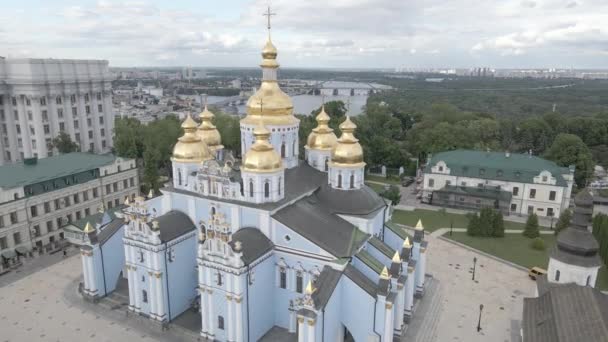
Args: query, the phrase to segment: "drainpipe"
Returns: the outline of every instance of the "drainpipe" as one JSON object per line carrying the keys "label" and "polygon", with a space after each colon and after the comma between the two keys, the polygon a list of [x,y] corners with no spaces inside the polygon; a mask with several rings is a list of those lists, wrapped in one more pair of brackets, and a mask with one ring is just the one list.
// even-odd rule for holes
{"label": "drainpipe", "polygon": [[250,267],[248,264],[247,268],[246,287],[246,294],[247,300],[246,304],[247,316],[247,341],[249,342],[250,340],[250,324],[249,305],[249,295],[250,271]]}
{"label": "drainpipe", "polygon": [[378,300],[377,295],[375,299],[374,312],[373,330],[373,331],[379,338],[379,342],[382,342],[382,335],[377,332],[376,329],[376,321],[377,303]]}
{"label": "drainpipe", "polygon": [[107,294],[106,280],[105,271],[104,260],[103,251],[101,243],[100,242],[99,246],[101,257],[102,268],[102,272],[104,291],[104,296],[108,295]]}
{"label": "drainpipe", "polygon": [[322,319],[322,338],[321,342],[324,342],[324,329],[325,313],[325,306],[322,311],[323,318]]}
{"label": "drainpipe", "polygon": [[165,259],[165,269],[166,289],[168,306],[167,310],[168,314],[168,322],[172,321],[171,320],[171,310],[170,301],[169,288],[169,284],[168,280],[169,278],[168,270],[167,255],[168,250],[167,247],[167,242],[165,242],[165,251],[164,255]]}

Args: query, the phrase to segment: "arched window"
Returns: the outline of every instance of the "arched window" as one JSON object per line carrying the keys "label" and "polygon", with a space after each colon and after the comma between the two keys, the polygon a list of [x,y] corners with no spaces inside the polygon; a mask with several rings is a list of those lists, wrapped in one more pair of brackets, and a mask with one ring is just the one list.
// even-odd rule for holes
{"label": "arched window", "polygon": [[218,329],[223,330],[224,330],[224,320],[223,316],[218,316]]}
{"label": "arched window", "polygon": [[556,270],[555,277],[555,281],[559,281],[560,277],[560,271],[558,270]]}
{"label": "arched window", "polygon": [[282,181],[281,177],[279,177],[278,182],[278,195],[281,195],[281,181]]}
{"label": "arched window", "polygon": [[146,290],[142,290],[142,301],[145,303],[149,302],[148,301],[147,291]]}
{"label": "arched window", "polygon": [[182,185],[182,178],[181,171],[179,170],[177,171],[178,175],[178,184],[181,185]]}
{"label": "arched window", "polygon": [[254,181],[250,180],[249,185],[249,196],[252,197],[254,196],[254,187],[253,182]]}
{"label": "arched window", "polygon": [[284,158],[286,157],[286,149],[284,141],[281,146],[281,157]]}
{"label": "arched window", "polygon": [[591,277],[590,274],[587,278],[586,282],[586,286],[590,286]]}
{"label": "arched window", "polygon": [[328,160],[330,159],[326,158],[325,159],[325,170],[327,173],[328,169]]}
{"label": "arched window", "polygon": [[244,196],[244,186],[242,178],[239,182],[240,186],[240,190],[241,196]]}
{"label": "arched window", "polygon": [[264,194],[265,198],[269,198],[270,194],[270,185],[268,181],[266,181],[264,185]]}
{"label": "arched window", "polygon": [[342,188],[342,176],[340,173],[338,176],[338,183],[337,187],[340,188]]}
{"label": "arched window", "polygon": [[294,141],[292,144],[292,156],[295,156],[296,154],[296,144]]}
{"label": "arched window", "polygon": [[213,217],[216,213],[216,211],[215,207],[212,207],[211,210],[211,214]]}
{"label": "arched window", "polygon": [[354,174],[351,174],[350,177],[350,188],[353,189],[354,187]]}

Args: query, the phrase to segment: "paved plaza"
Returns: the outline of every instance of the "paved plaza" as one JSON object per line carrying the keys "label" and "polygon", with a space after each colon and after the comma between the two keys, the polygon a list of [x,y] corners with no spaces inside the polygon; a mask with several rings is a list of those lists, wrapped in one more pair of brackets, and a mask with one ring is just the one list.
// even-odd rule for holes
{"label": "paved plaza", "polygon": [[[435,294],[428,293],[424,300],[420,303],[422,311],[427,312],[423,320],[414,320],[405,340],[418,342],[483,341],[510,342],[519,341],[519,329],[523,303],[522,298],[534,295],[534,283],[527,278],[525,272],[434,237],[427,235],[429,242],[429,264],[427,269],[431,272],[436,282],[432,288]],[[0,342],[20,341],[176,341],[185,340],[184,335],[169,331],[164,332],[133,319],[126,319],[122,308],[109,312],[95,304],[84,302],[76,292],[76,284],[80,279],[81,265],[79,256],[73,256],[9,284],[0,282],[0,324],[1,329]],[[482,331],[478,333],[476,329],[479,315],[479,304],[484,304],[481,323]],[[471,281],[473,256],[477,257],[476,281]]]}

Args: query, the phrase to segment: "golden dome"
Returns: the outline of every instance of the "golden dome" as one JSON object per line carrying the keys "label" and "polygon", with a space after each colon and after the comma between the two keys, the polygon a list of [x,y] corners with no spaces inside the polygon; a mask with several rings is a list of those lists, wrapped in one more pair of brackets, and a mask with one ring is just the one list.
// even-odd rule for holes
{"label": "golden dome", "polygon": [[269,142],[270,132],[265,127],[261,121],[253,131],[256,141],[245,155],[241,169],[246,172],[271,173],[283,169],[282,160],[280,156]]}
{"label": "golden dome", "polygon": [[337,144],[333,149],[331,155],[331,163],[337,166],[348,167],[361,167],[365,165],[363,161],[363,150],[357,139],[353,134],[357,126],[352,122],[348,116],[346,119],[339,127],[342,132],[341,137],[337,140]]}
{"label": "golden dome", "polygon": [[308,137],[306,146],[308,149],[323,150],[331,150],[337,143],[337,138],[332,129],[328,125],[330,118],[326,112],[323,105],[321,112],[317,115],[316,120],[318,124],[317,127],[312,130]]}
{"label": "golden dome", "polygon": [[201,119],[201,123],[198,127],[197,135],[205,142],[210,149],[214,151],[223,148],[223,145],[221,145],[221,137],[220,133],[217,129],[212,122],[214,115],[213,113],[209,111],[207,105],[205,105],[204,111],[199,114],[199,118]]}
{"label": "golden dome", "polygon": [[203,161],[213,159],[213,157],[208,147],[196,133],[197,129],[197,124],[188,113],[187,117],[181,125],[184,131],[184,135],[178,139],[178,141],[173,149],[172,160],[176,162],[191,163],[199,163]]}
{"label": "golden dome", "polygon": [[272,43],[269,37],[263,49],[262,53],[263,61],[261,65],[263,72],[263,79],[259,88],[249,99],[247,103],[247,116],[240,122],[246,124],[257,125],[261,120],[263,115],[265,124],[273,126],[290,125],[296,124],[300,121],[293,116],[293,103],[290,97],[282,91],[276,79],[276,70],[279,66],[276,61],[277,53],[277,49]]}
{"label": "golden dome", "polygon": [[278,53],[277,49],[272,42],[269,36],[268,39],[262,51],[262,55],[263,59],[276,59]]}

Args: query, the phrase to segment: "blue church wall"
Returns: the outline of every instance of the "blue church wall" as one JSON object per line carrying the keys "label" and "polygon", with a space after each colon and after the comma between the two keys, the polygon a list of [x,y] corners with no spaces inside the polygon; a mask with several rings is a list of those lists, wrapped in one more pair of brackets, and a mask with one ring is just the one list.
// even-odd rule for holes
{"label": "blue church wall", "polygon": [[250,208],[242,207],[240,208],[241,216],[241,220],[240,227],[258,227],[259,229],[259,212],[256,210]]}
{"label": "blue church wall", "polygon": [[336,286],[336,287],[325,307],[321,312],[321,316],[317,321],[317,326],[316,333],[317,341],[340,341],[340,337],[343,330],[340,318],[341,304],[340,306],[341,290],[340,286]]}
{"label": "blue church wall", "polygon": [[[290,302],[304,295],[304,290],[309,281],[314,277],[314,274],[320,273],[324,265],[311,259],[295,256],[291,254],[279,252],[275,252],[275,263],[278,265],[273,265],[273,278],[272,285],[275,304],[275,324],[284,328],[289,328],[290,318],[291,320],[289,308]],[[280,266],[286,266],[286,289],[280,287]],[[302,292],[297,292],[297,275],[300,271],[302,275]]]}
{"label": "blue church wall", "polygon": [[370,220],[371,222],[373,235],[379,236],[381,234],[382,228],[384,224],[384,216],[385,208],[381,208],[376,214],[377,215]]}
{"label": "blue church wall", "polygon": [[103,271],[101,253],[98,245],[93,251],[93,266],[96,273],[95,276],[95,285],[98,291],[97,293],[100,298],[106,295],[104,288]]}
{"label": "blue church wall", "polygon": [[340,315],[342,320],[342,324],[350,331],[355,341],[368,341],[368,338],[374,330],[374,319],[376,299],[372,297],[346,276],[343,276],[338,284],[341,289],[341,302]]}
{"label": "blue church wall", "polygon": [[[140,302],[140,312],[146,315],[150,315],[150,304],[151,298],[154,294],[151,293],[150,288],[150,282],[151,280],[148,274],[149,270],[143,267],[137,267],[136,272],[137,275],[135,281],[139,282],[139,287],[140,295],[142,299]],[[144,298],[143,291],[146,293],[147,301],[144,301],[143,298]]]}
{"label": "blue church wall", "polygon": [[[216,317],[212,318],[212,321],[215,326],[215,340],[224,341],[227,339],[226,330],[228,327],[228,323],[230,318],[228,316],[228,311],[226,305],[226,293],[222,291],[213,291],[213,312]],[[219,329],[218,324],[219,317],[222,317],[224,321],[224,329]]]}
{"label": "blue church wall", "polygon": [[[125,257],[123,244],[124,226],[118,230],[102,245],[100,247],[101,254],[103,255],[103,260],[104,272],[96,274],[100,274],[105,273],[105,290],[108,292],[103,295],[107,295],[115,290],[117,283],[125,264]],[[100,289],[104,289],[103,284]]]}
{"label": "blue church wall", "polygon": [[[249,286],[249,303],[250,335],[250,341],[257,341],[269,330],[273,327],[275,315],[274,311],[276,306],[274,300],[276,290],[274,278],[274,265],[275,259],[270,257],[250,270],[253,274],[253,284]],[[244,285],[247,286],[247,281]]]}
{"label": "blue church wall", "polygon": [[188,200],[186,196],[185,195],[172,193],[171,196],[171,200],[172,208],[162,213],[168,212],[170,210],[178,210],[183,212],[187,214],[189,214],[188,205]]}
{"label": "blue church wall", "polygon": [[379,280],[379,274],[372,269],[368,266],[360,259],[357,257],[353,257],[352,260],[352,264],[356,269],[360,271],[364,274],[370,279],[376,282]]}
{"label": "blue church wall", "polygon": [[384,231],[384,242],[393,249],[399,251],[401,251],[403,244],[404,240],[395,233],[390,229],[387,226]]}
{"label": "blue church wall", "polygon": [[196,295],[196,290],[198,286],[198,281],[196,261],[196,235],[194,235],[174,245],[169,242],[167,248],[167,268],[165,276],[169,276],[169,281],[170,311],[171,315],[170,319],[173,319],[190,307]]}

